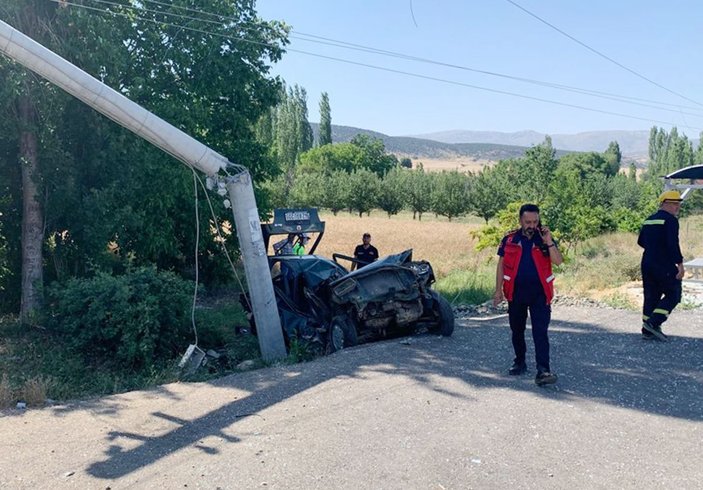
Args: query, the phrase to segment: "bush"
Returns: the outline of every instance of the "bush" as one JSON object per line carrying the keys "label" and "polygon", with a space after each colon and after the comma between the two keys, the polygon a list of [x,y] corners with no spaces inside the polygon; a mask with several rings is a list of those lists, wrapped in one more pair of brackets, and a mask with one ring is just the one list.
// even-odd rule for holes
{"label": "bush", "polygon": [[81,354],[86,362],[92,365],[113,365],[117,368],[139,371],[158,365],[178,355],[190,333],[190,307],[192,296],[192,284],[169,272],[157,272],[153,266],[128,271],[125,275],[117,276],[101,273],[90,279],[72,279],[63,284],[55,283],[49,290],[50,308],[49,328],[65,337],[65,344]]}

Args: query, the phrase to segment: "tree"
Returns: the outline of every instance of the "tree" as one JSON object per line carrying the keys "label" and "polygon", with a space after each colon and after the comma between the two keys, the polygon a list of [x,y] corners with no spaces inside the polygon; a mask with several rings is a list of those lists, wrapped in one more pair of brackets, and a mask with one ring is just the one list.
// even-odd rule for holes
{"label": "tree", "polygon": [[317,147],[300,154],[297,169],[298,174],[311,172],[324,173],[328,173],[340,170],[348,172],[362,168],[365,160],[365,155],[362,149],[357,146],[350,143],[338,143]]}
{"label": "tree", "polygon": [[[45,266],[42,272],[48,280],[92,273],[96,269],[121,271],[129,263],[152,263],[190,275],[194,272],[195,220],[193,209],[193,174],[169,157],[44,81],[40,81],[4,59],[0,60],[3,84],[0,90],[3,106],[22,108],[23,113],[38,120],[35,147],[31,137],[20,137],[33,127],[24,123],[14,125],[14,134],[2,144],[3,174],[15,179],[10,187],[21,189],[20,163],[33,160],[19,157],[20,139],[25,141],[28,149],[36,148],[36,166],[28,171],[40,202],[44,218],[38,221],[32,207],[29,213],[19,206],[1,217],[4,231],[15,230],[15,223],[30,216],[41,225],[41,234],[30,244],[15,248],[32,252],[35,261]],[[57,8],[53,2],[8,0],[0,12],[12,16],[16,11],[38,21],[40,41],[69,60],[234,161],[248,167],[257,181],[277,173],[254,134],[254,123],[277,102],[280,83],[268,77],[268,62],[280,59],[287,29],[278,24],[259,21],[248,0],[230,1],[207,0],[199,6],[231,20],[219,26],[188,24],[193,30],[173,26],[169,13],[177,13],[187,2],[180,0],[153,7],[110,5],[105,16],[87,15],[83,9]],[[221,270],[213,265],[219,244],[213,239],[210,226],[200,227],[200,266],[203,272]],[[231,220],[231,213],[215,202],[217,217]],[[9,252],[14,250],[21,234],[7,235]],[[31,271],[34,266],[10,263],[11,270]],[[22,281],[41,294],[41,280]],[[234,40],[243,29],[252,43],[241,43]],[[28,93],[35,108],[22,104]],[[4,170],[15,164],[18,172]],[[109,15],[113,11],[130,17]],[[22,80],[32,85],[24,89]],[[210,209],[203,200],[203,211]]]}
{"label": "tree", "polygon": [[435,177],[435,183],[432,194],[432,211],[439,215],[447,217],[450,221],[455,217],[461,216],[469,210],[470,190],[470,182],[468,176],[457,171],[445,172],[443,171]]}
{"label": "tree", "polygon": [[[8,157],[16,161],[20,172],[8,174],[20,178],[10,185],[21,189],[21,205],[16,208],[20,215],[3,217],[3,221],[15,219],[21,222],[20,245],[20,264],[14,264],[21,272],[20,321],[25,324],[34,321],[42,306],[44,277],[43,265],[44,215],[46,202],[43,198],[43,180],[41,156],[43,136],[47,136],[46,141],[48,145],[55,142],[48,131],[42,130],[41,119],[45,116],[51,117],[52,111],[42,112],[38,105],[39,101],[46,98],[46,92],[56,94],[56,90],[3,58],[0,62],[0,69],[3,73],[3,107],[9,107],[8,129],[13,133],[16,153]],[[56,35],[54,22],[57,10],[55,5],[33,0],[23,2],[12,0],[4,5],[3,13],[8,16],[7,20],[31,37],[46,44]]]}
{"label": "tree", "polygon": [[433,175],[425,173],[422,164],[418,168],[412,171],[407,171],[403,173],[404,178],[405,200],[406,205],[413,211],[413,219],[417,217],[421,222],[422,214],[430,210],[432,201]]}
{"label": "tree", "polygon": [[291,190],[288,204],[292,206],[311,207],[320,206],[323,200],[325,180],[322,174],[314,173],[305,173],[297,176]]}
{"label": "tree", "polygon": [[610,175],[614,175],[618,173],[621,166],[622,156],[619,145],[616,141],[611,141],[603,156],[607,162],[608,168],[606,173]]}
{"label": "tree", "polygon": [[349,173],[342,171],[334,171],[328,174],[324,174],[323,181],[323,192],[321,205],[331,211],[336,216],[338,212],[348,207],[350,199],[351,187],[349,181]]}
{"label": "tree", "polygon": [[509,185],[509,194],[512,199],[539,204],[544,201],[558,163],[555,157],[555,151],[550,137],[546,136],[544,142],[528,149],[522,158],[502,160],[496,166],[496,171],[511,177]]}
{"label": "tree", "polygon": [[389,218],[402,210],[404,201],[403,196],[403,185],[405,181],[402,170],[398,168],[394,168],[388,172],[380,182],[376,202],[379,208],[387,212]]}
{"label": "tree", "polygon": [[368,212],[372,209],[376,201],[379,185],[379,180],[376,174],[367,169],[359,169],[351,173],[348,177],[349,187],[348,203],[348,208],[353,211],[357,212],[359,217]]}
{"label": "tree", "polygon": [[606,231],[614,230],[615,226],[608,211],[610,204],[610,193],[608,177],[604,173],[596,172],[583,175],[579,167],[572,165],[560,165],[556,172],[546,200],[543,206],[543,221],[555,231],[558,237],[566,242],[568,246],[574,246],[578,243]]}
{"label": "tree", "polygon": [[351,144],[356,146],[363,151],[364,159],[362,165],[365,168],[370,170],[380,177],[390,170],[398,165],[398,160],[394,155],[386,153],[384,144],[382,140],[363,134],[358,134],[351,139]]}
{"label": "tree", "polygon": [[486,223],[508,204],[509,200],[507,179],[507,175],[500,173],[500,171],[490,167],[485,167],[476,177],[472,189],[470,200],[470,210],[478,216],[483,218]]}
{"label": "tree", "polygon": [[692,143],[686,136],[679,136],[677,128],[673,127],[668,135],[664,129],[653,127],[650,132],[649,149],[650,160],[648,166],[646,177],[651,180],[656,179],[675,170],[691,165],[695,159]]}
{"label": "tree", "polygon": [[400,166],[403,168],[412,169],[413,166],[412,161],[410,158],[404,157],[406,158],[402,158],[400,162]]}
{"label": "tree", "polygon": [[329,98],[327,92],[323,92],[321,98],[319,108],[320,114],[319,137],[319,146],[327,145],[332,143],[332,133],[331,112]]}
{"label": "tree", "polygon": [[563,172],[573,171],[579,174],[579,179],[585,179],[588,175],[598,174],[608,176],[612,176],[616,174],[619,166],[611,165],[609,161],[601,154],[594,152],[586,152],[582,153],[572,153],[565,155],[558,160],[558,168]]}
{"label": "tree", "polygon": [[694,156],[694,164],[703,164],[703,132],[702,132],[700,133],[699,134],[699,143]]}

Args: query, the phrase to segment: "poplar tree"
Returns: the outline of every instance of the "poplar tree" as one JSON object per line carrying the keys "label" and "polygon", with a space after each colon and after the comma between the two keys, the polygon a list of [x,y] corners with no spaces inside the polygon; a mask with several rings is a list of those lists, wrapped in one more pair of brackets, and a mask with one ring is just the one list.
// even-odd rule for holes
{"label": "poplar tree", "polygon": [[320,114],[319,137],[319,146],[327,145],[332,143],[331,113],[329,98],[327,92],[322,92],[319,108]]}

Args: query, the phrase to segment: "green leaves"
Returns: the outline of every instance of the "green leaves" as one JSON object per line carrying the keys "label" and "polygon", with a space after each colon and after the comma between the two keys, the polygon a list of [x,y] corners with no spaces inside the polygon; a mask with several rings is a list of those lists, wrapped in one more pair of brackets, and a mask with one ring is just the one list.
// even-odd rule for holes
{"label": "green leaves", "polygon": [[157,272],[155,267],[134,269],[121,276],[99,273],[91,279],[71,279],[63,284],[56,283],[50,290],[50,329],[63,336],[73,349],[82,355],[88,365],[107,364],[127,370],[141,370],[174,357],[186,342],[190,329],[189,305],[192,299],[192,284],[179,278],[173,273]]}

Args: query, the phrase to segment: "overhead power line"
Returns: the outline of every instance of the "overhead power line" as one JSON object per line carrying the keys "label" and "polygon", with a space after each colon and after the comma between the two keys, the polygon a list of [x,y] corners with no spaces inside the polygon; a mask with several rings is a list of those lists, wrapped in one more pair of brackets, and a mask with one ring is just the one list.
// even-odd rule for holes
{"label": "overhead power line", "polygon": [[[317,35],[294,31],[298,34],[289,34],[290,38],[314,43],[386,56],[412,61],[425,63],[502,78],[554,89],[650,108],[654,109],[697,117],[703,117],[703,109],[699,108],[623,95],[588,89],[499,73],[415,56],[344,41],[337,40]],[[168,7],[212,17],[218,20],[212,20],[146,8],[119,4],[109,0],[91,0],[95,3],[121,7],[194,21],[198,21],[222,26],[223,21],[237,21],[237,19],[194,8],[171,5],[157,0],[144,0],[142,4],[151,4]],[[684,109],[700,111],[697,113],[683,111]],[[241,30],[249,30],[246,26]]]}
{"label": "overhead power line", "polygon": [[[584,110],[592,112],[669,125],[676,126],[673,122],[643,117],[563,102],[502,90],[426,75],[399,70],[320,54],[286,47],[287,51],[294,52],[323,59],[359,66],[416,78],[439,82],[504,95],[556,105]],[[50,0],[69,6],[85,9],[103,14],[108,14],[120,16],[133,20],[140,20],[155,24],[182,29],[231,40],[269,47],[278,47],[271,44],[214,32],[183,25],[174,24],[136,15],[129,15],[125,13],[70,2],[66,0]],[[689,126],[682,126],[687,128],[700,131],[700,128]],[[106,0],[96,0],[102,2]]]}
{"label": "overhead power line", "polygon": [[[687,106],[625,95],[606,92],[521,77],[449,63],[381,49],[365,45],[343,41],[304,32],[293,30],[289,37],[298,40],[376,54],[467,71],[521,82],[570,92],[652,108],[660,110],[699,117],[703,117],[703,113],[681,112],[685,109],[696,111],[703,111],[701,108]],[[220,25],[223,20],[229,20],[236,21],[237,19],[209,12],[199,9],[177,6],[173,6],[157,0],[143,0],[147,3],[168,7],[217,18],[218,21],[192,17],[185,17],[191,20],[199,20]],[[98,3],[113,4],[107,0],[92,0]],[[170,16],[169,12],[158,12]],[[674,109],[666,109],[670,106]]]}
{"label": "overhead power line", "polygon": [[674,91],[628,67],[590,46],[571,35],[530,11],[520,5],[513,0],[505,0],[509,3],[513,5],[539,21],[585,48],[619,67],[644,80],[672,94],[701,106],[703,106],[700,102]]}

